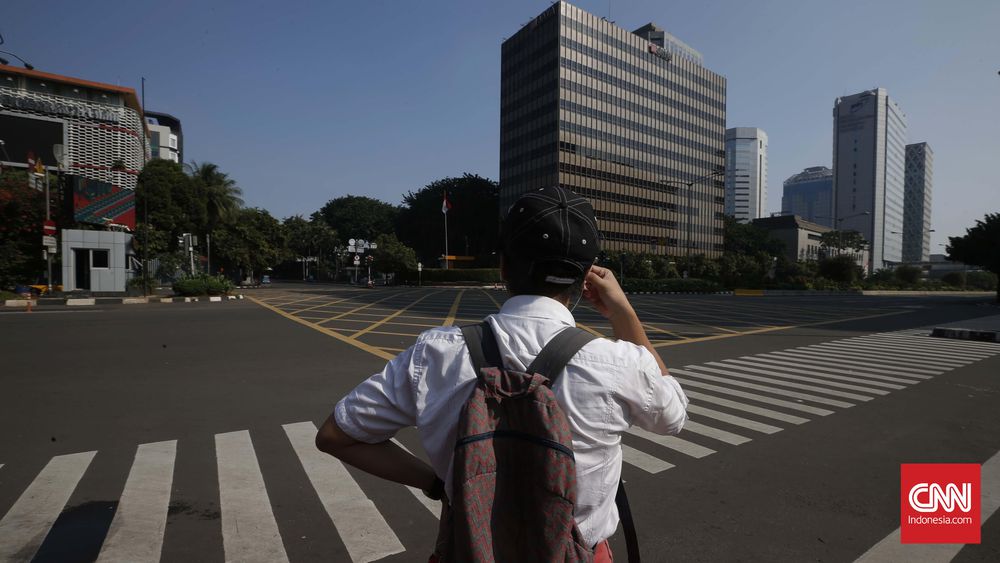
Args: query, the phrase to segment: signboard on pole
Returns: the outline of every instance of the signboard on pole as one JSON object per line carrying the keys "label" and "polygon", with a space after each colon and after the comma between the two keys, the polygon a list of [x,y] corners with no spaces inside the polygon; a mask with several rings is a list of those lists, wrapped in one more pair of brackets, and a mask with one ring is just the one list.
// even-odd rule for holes
{"label": "signboard on pole", "polygon": [[43,235],[56,235],[56,226],[55,221],[51,220],[44,220],[43,223]]}
{"label": "signboard on pole", "polygon": [[57,244],[56,239],[54,236],[47,235],[43,235],[43,246],[47,247],[50,253],[55,253]]}

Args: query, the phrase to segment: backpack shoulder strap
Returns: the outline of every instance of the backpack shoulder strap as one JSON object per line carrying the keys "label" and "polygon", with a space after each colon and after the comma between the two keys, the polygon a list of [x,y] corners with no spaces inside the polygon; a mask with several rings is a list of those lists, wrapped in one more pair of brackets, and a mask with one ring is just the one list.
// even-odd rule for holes
{"label": "backpack shoulder strap", "polygon": [[539,373],[550,380],[550,385],[554,383],[573,356],[585,345],[598,337],[576,327],[568,327],[561,331],[550,341],[543,348],[527,369],[527,373]]}
{"label": "backpack shoulder strap", "polygon": [[461,330],[474,367],[478,376],[481,369],[489,367],[497,367],[502,368],[502,359],[496,341],[494,333],[488,322],[483,322],[471,325],[462,326]]}
{"label": "backpack shoulder strap", "polygon": [[634,522],[626,492],[624,481],[620,479],[617,491],[615,501],[618,510],[625,538],[627,551],[627,559],[628,563],[640,563],[640,555],[637,536]]}

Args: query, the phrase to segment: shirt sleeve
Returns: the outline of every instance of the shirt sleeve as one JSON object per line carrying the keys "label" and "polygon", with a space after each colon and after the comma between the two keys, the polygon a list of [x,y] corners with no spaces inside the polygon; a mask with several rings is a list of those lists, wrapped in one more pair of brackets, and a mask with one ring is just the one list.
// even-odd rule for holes
{"label": "shirt sleeve", "polygon": [[344,432],[357,440],[368,443],[376,443],[388,440],[404,427],[415,425],[417,414],[415,395],[412,379],[414,356],[414,345],[386,364],[384,369],[363,382],[338,402],[334,410],[335,421]]}
{"label": "shirt sleeve", "polygon": [[671,435],[679,433],[687,419],[686,411],[688,400],[679,383],[672,377],[662,375],[658,363],[647,349],[641,347],[637,379],[633,385],[626,385],[630,390],[626,399],[630,406],[631,423],[644,429],[662,435]]}

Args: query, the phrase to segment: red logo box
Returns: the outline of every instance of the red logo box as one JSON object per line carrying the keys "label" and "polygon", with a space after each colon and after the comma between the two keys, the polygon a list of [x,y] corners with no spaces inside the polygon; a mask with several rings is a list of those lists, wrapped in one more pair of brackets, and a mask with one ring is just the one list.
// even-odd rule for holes
{"label": "red logo box", "polygon": [[901,464],[901,543],[948,543],[979,544],[981,540],[980,482],[981,478],[981,466],[977,464]]}

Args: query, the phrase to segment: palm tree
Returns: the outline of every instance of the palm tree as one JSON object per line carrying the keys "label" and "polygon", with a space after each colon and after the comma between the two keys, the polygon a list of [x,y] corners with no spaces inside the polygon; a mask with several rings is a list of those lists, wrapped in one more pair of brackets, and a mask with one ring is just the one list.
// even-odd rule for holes
{"label": "palm tree", "polygon": [[242,191],[233,180],[214,163],[198,163],[193,161],[185,165],[189,175],[199,181],[205,197],[208,219],[208,233],[212,233],[219,224],[234,219],[239,209],[243,207]]}

